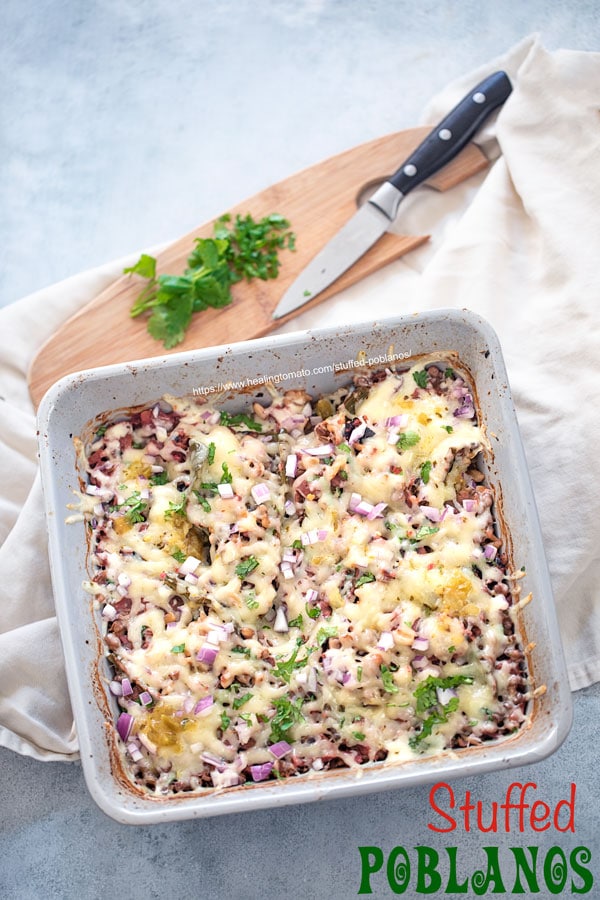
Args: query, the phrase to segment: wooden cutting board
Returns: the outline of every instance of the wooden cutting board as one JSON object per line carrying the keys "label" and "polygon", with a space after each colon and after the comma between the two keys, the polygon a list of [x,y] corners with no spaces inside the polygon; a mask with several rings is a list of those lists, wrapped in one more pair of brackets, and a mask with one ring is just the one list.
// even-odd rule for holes
{"label": "wooden cutting board", "polygon": [[[250,213],[256,219],[277,211],[288,219],[296,236],[296,250],[282,252],[279,278],[267,281],[240,282],[232,288],[233,303],[227,307],[207,310],[194,316],[183,343],[168,351],[147,333],[144,317],[132,319],[128,311],[145,281],[136,276],[122,276],[65,322],[41,348],[31,364],[28,378],[31,395],[36,408],[47,389],[62,376],[87,368],[245,340],[265,335],[296,315],[318,304],[425,242],[429,236],[402,236],[387,234],[329,288],[297,311],[282,319],[273,320],[272,313],[286,289],[315,254],[352,214],[370,186],[390,175],[431,130],[427,126],[398,132],[363,144],[310,167],[268,188],[229,210],[233,215]],[[485,168],[488,160],[474,144],[469,144],[457,157],[427,183],[431,188],[444,192]],[[157,257],[157,273],[176,274],[183,272],[195,238],[212,236],[214,220],[204,224],[163,250]]]}

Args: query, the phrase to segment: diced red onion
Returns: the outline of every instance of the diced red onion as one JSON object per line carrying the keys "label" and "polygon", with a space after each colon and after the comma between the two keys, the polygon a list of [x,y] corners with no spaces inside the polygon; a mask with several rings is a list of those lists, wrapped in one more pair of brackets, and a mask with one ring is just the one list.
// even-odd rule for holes
{"label": "diced red onion", "polygon": [[141,731],[138,736],[139,742],[152,754],[156,754],[157,750],[157,746]]}
{"label": "diced red onion", "polygon": [[313,589],[309,589],[305,595],[305,599],[307,603],[312,603],[317,601],[319,595],[317,590]]}
{"label": "diced red onion", "polygon": [[493,560],[497,553],[497,548],[492,544],[487,544],[484,549],[484,555],[487,560]]}
{"label": "diced red onion", "polygon": [[429,520],[433,522],[439,522],[441,519],[441,511],[433,507],[427,506],[421,506],[420,509]]}
{"label": "diced red onion", "polygon": [[290,580],[294,578],[294,572],[291,563],[287,562],[288,561],[283,561],[280,566],[281,571],[283,576],[285,580]]}
{"label": "diced red onion", "polygon": [[275,620],[273,627],[274,631],[280,633],[286,633],[289,629],[285,611],[283,607],[278,607]]}
{"label": "diced red onion", "polygon": [[114,680],[110,682],[109,687],[110,692],[115,696],[123,696],[123,690],[120,682]]}
{"label": "diced red onion", "polygon": [[251,488],[251,493],[256,503],[258,504],[270,499],[270,490],[268,485],[264,483],[260,483]]}
{"label": "diced red onion", "polygon": [[327,529],[319,529],[317,532],[317,536],[319,541],[323,541],[327,539],[329,532]]}
{"label": "diced red onion", "polygon": [[290,499],[285,502],[284,509],[285,513],[289,516],[295,515],[296,509],[294,504]]}
{"label": "diced red onion", "polygon": [[163,472],[164,471],[164,467],[160,465],[154,465],[154,463],[151,467],[151,470],[153,474],[158,474]]}
{"label": "diced red onion", "polygon": [[130,734],[133,724],[133,718],[129,713],[122,712],[119,717],[116,724],[117,730],[119,735],[124,742],[126,742]]}
{"label": "diced red onion", "polygon": [[153,700],[152,695],[148,691],[140,692],[139,699],[142,706],[147,706],[151,705]]}
{"label": "diced red onion", "polygon": [[187,714],[191,713],[191,712],[194,707],[194,703],[193,698],[188,696],[184,699],[183,704],[183,712]]}
{"label": "diced red onion", "polygon": [[216,645],[228,639],[228,633],[225,628],[219,625],[214,625],[209,623],[210,627],[206,637],[209,644]]}
{"label": "diced red onion", "polygon": [[145,500],[149,500],[150,498],[150,490],[146,488],[144,488],[140,490],[140,499]]}
{"label": "diced red onion", "polygon": [[399,414],[387,418],[385,421],[385,427],[398,427],[402,428],[406,426],[408,422],[408,414]]}
{"label": "diced red onion", "polygon": [[134,692],[130,681],[128,678],[124,678],[121,680],[122,694],[125,697],[130,695]]}
{"label": "diced red onion", "polygon": [[316,771],[321,771],[324,767],[324,763],[322,759],[315,759],[312,764],[312,769]]}
{"label": "diced red onion", "polygon": [[348,508],[350,512],[355,512],[356,506],[360,503],[362,499],[360,494],[353,492],[350,497]]}
{"label": "diced red onion", "polygon": [[200,699],[196,704],[193,711],[195,715],[206,715],[210,710],[214,704],[213,697],[210,695]]}
{"label": "diced red onion", "polygon": [[438,703],[443,706],[447,705],[450,701],[458,696],[457,691],[452,688],[437,688],[436,691]]}
{"label": "diced red onion", "polygon": [[419,652],[427,651],[429,647],[429,642],[428,638],[422,637],[416,637],[411,645],[413,649]]}
{"label": "diced red onion", "polygon": [[285,741],[281,741],[269,746],[268,749],[277,759],[284,757],[287,753],[291,752],[292,748],[290,744]]}
{"label": "diced red onion", "polygon": [[122,572],[118,574],[118,584],[127,587],[131,585],[131,579],[126,573]]}
{"label": "diced red onion", "polygon": [[373,507],[371,511],[367,515],[367,519],[372,520],[382,517],[385,509],[387,508],[388,504],[381,502]]}
{"label": "diced red onion", "polygon": [[310,545],[318,542],[318,530],[314,529],[302,534],[301,541],[304,546]]}
{"label": "diced red onion", "polygon": [[114,621],[118,614],[114,606],[110,604],[106,604],[103,608],[102,613],[102,617],[110,621]]}
{"label": "diced red onion", "polygon": [[231,499],[234,497],[234,493],[232,485],[228,483],[221,483],[217,485],[217,489],[221,498],[226,499]]}
{"label": "diced red onion", "polygon": [[302,452],[303,452],[311,456],[319,457],[323,457],[328,456],[334,453],[334,449],[333,444],[329,443],[327,444],[320,445],[314,448],[302,448]]}
{"label": "diced red onion", "polygon": [[367,424],[364,422],[354,428],[351,433],[348,439],[348,444],[351,446],[362,438],[367,428]]}
{"label": "diced red onion", "polygon": [[198,652],[196,656],[197,661],[204,663],[210,666],[214,664],[219,648],[206,643],[205,642]]}
{"label": "diced red onion", "polygon": [[193,556],[188,556],[185,561],[181,565],[179,569],[179,574],[183,576],[194,573],[202,561]]}
{"label": "diced red onion", "polygon": [[116,592],[122,597],[123,597],[127,596],[128,590],[127,588],[121,585],[117,585]]}
{"label": "diced red onion", "polygon": [[352,677],[350,673],[350,672],[345,671],[347,672],[342,673],[342,676],[341,681],[344,685],[348,683]]}
{"label": "diced red onion", "polygon": [[317,675],[315,667],[311,667],[308,673],[307,684],[307,690],[312,693],[315,693],[317,689]]}
{"label": "diced red onion", "polygon": [[428,661],[426,657],[422,655],[417,655],[412,659],[412,664],[413,668],[418,670],[424,668],[428,665]]}
{"label": "diced red onion", "polygon": [[462,502],[463,509],[467,512],[474,512],[476,507],[476,501],[472,499],[464,499]]}
{"label": "diced red onion", "polygon": [[356,506],[354,510],[358,514],[369,517],[372,512],[373,514],[375,507],[371,504],[366,501],[362,500]]}
{"label": "diced red onion", "polygon": [[387,443],[391,445],[396,444],[399,438],[399,430],[394,428],[389,428],[387,435]]}
{"label": "diced red onion", "polygon": [[216,756],[208,752],[203,752],[201,755],[201,759],[208,764],[215,767],[221,772],[225,771],[227,767],[227,763],[223,759]]}
{"label": "diced red onion", "polygon": [[270,762],[262,764],[255,764],[250,767],[250,771],[254,782],[259,782],[268,779],[271,773],[274,763]]}
{"label": "diced red onion", "polygon": [[199,579],[196,575],[192,573],[188,573],[183,580],[187,583],[196,586],[199,580]]}
{"label": "diced red onion", "polygon": [[472,418],[474,415],[474,408],[472,402],[468,402],[458,407],[454,412],[454,417],[461,417]]}
{"label": "diced red onion", "polygon": [[138,745],[133,742],[128,743],[126,748],[131,758],[135,762],[139,762],[143,758],[143,754],[141,753]]}
{"label": "diced red onion", "polygon": [[104,508],[102,504],[98,503],[99,504],[95,504],[93,508],[93,512],[96,517],[102,517],[104,514]]}
{"label": "diced red onion", "polygon": [[387,650],[391,649],[394,645],[394,640],[393,635],[390,631],[385,631],[381,633],[377,646],[378,648],[383,650]]}

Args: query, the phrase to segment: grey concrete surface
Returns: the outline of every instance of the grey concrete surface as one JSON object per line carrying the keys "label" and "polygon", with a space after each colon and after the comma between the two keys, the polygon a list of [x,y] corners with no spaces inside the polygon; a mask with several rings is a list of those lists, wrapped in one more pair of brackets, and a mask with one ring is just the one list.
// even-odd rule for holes
{"label": "grey concrete surface", "polygon": [[[599,49],[600,17],[597,0],[509,2],[407,2],[403,0],[267,0],[263,2],[167,0],[3,0],[0,36],[0,305],[91,266],[177,236],[273,182],[346,147],[414,124],[427,100],[450,79],[493,58],[530,33],[539,32],[547,48]],[[540,798],[554,805],[577,783],[576,834],[465,834],[436,835],[426,827],[431,820],[427,788],[168,826],[130,828],[116,824],[97,809],[86,790],[78,764],[40,763],[0,749],[0,900],[94,900],[106,897],[212,900],[297,897],[336,900],[357,896],[360,880],[359,845],[378,845],[387,853],[395,846],[429,845],[441,854],[440,871],[447,871],[446,847],[458,846],[459,873],[463,878],[485,864],[484,846],[497,846],[509,894],[515,874],[510,847],[536,845],[542,862],[551,846],[590,848],[596,885],[588,896],[600,896],[598,756],[599,685],[575,694],[575,724],[567,741],[552,758],[527,769],[456,782],[457,797],[468,789],[486,805],[501,800],[510,781],[534,780]],[[382,872],[372,878],[374,897],[395,897]],[[537,897],[552,896],[544,886]]]}

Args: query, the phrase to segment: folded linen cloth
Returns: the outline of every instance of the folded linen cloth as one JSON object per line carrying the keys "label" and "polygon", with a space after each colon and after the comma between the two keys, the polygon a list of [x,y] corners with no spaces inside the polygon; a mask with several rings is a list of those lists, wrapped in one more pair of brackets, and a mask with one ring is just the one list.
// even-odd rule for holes
{"label": "folded linen cloth", "polygon": [[[600,136],[600,54],[566,51],[546,52],[535,35],[521,42],[504,56],[454,82],[428,106],[423,121],[436,122],[477,80],[502,67],[513,79],[514,91],[502,110],[476,137],[493,164],[486,172],[445,194],[428,192],[406,200],[401,213],[401,231],[433,234],[430,243],[279,329],[283,331],[363,320],[366,308],[370,318],[439,307],[467,307],[487,317],[501,338],[538,504],[573,690],[600,679],[600,481],[597,477],[596,446],[600,438],[597,410],[600,405],[600,332],[594,292],[600,237],[600,167],[596,164]],[[0,744],[39,759],[76,759],[77,748],[50,585],[42,495],[36,461],[35,419],[25,380],[29,364],[44,340],[67,318],[114,280],[132,259],[127,257],[34,294],[0,311],[0,470],[11,475],[0,485]]]}

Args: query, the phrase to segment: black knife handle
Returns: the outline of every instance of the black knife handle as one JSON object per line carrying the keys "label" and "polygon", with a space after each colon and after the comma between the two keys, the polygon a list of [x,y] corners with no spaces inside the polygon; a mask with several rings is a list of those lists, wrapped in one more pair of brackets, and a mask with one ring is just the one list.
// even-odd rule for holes
{"label": "black knife handle", "polygon": [[434,129],[388,180],[395,187],[404,195],[433,175],[454,158],[473,136],[491,113],[505,102],[512,91],[512,84],[504,71],[498,71],[485,79],[470,91]]}

